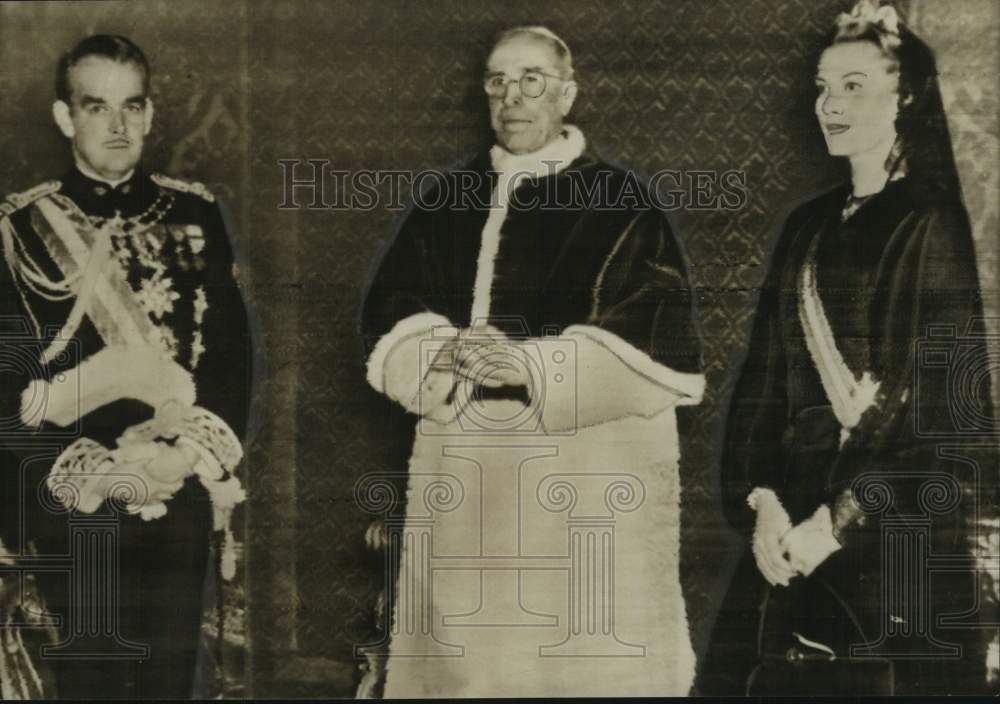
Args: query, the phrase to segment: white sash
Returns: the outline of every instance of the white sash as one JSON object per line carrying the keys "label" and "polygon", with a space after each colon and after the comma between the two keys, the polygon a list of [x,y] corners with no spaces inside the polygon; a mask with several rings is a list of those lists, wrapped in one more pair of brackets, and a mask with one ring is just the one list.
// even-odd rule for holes
{"label": "white sash", "polygon": [[37,200],[36,205],[52,232],[39,232],[52,258],[60,268],[67,279],[82,275],[73,308],[58,338],[44,354],[45,361],[50,361],[76,332],[84,314],[88,315],[106,344],[146,345],[155,347],[156,333],[152,324],[128,283],[124,272],[111,255],[110,223],[99,230],[81,233],[64,208],[53,199],[48,197]]}
{"label": "white sash", "polygon": [[798,279],[798,312],[808,350],[819,373],[822,385],[836,417],[841,425],[840,446],[844,445],[852,430],[859,422],[864,413],[876,403],[876,399],[881,383],[875,380],[868,370],[857,379],[845,362],[838,348],[817,287],[815,256],[819,237],[812,242]]}

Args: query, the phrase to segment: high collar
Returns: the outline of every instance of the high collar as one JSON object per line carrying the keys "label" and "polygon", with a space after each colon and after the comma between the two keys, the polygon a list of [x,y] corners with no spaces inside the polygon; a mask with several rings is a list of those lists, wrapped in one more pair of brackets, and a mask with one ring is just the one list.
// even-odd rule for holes
{"label": "high collar", "polygon": [[562,171],[573,161],[581,156],[586,145],[582,132],[574,125],[564,125],[561,134],[551,142],[535,152],[517,155],[510,152],[499,145],[492,147],[490,151],[490,160],[495,171],[499,173],[518,174],[533,177],[541,177]]}
{"label": "high collar", "polygon": [[76,169],[89,179],[102,182],[113,188],[123,184],[129,180],[136,173],[136,167],[134,167],[123,177],[118,179],[112,180],[103,177],[86,167],[83,159],[81,159],[74,149],[74,160]]}
{"label": "high collar", "polygon": [[87,176],[74,166],[63,178],[63,193],[74,201],[85,213],[105,217],[110,217],[118,213],[125,217],[141,213],[156,199],[159,189],[138,166],[129,178],[115,186]]}

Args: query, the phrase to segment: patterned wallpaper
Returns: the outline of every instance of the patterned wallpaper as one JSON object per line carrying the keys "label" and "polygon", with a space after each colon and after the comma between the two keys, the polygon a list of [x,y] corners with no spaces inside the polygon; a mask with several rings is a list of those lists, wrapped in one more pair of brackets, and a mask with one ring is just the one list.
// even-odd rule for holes
{"label": "patterned wallpaper", "polygon": [[[276,36],[296,36],[295,46],[273,45],[281,53],[324,56],[286,94],[316,95],[303,114],[289,106],[288,123],[307,118],[295,156],[332,158],[336,168],[440,168],[456,164],[486,140],[486,123],[477,76],[495,30],[518,23],[541,22],[561,33],[573,49],[581,90],[573,118],[600,154],[649,174],[661,169],[746,169],[751,201],[741,213],[699,213],[675,218],[692,260],[706,337],[710,392],[703,407],[685,415],[683,571],[697,650],[703,648],[735,546],[718,513],[713,441],[730,383],[733,360],[745,337],[750,307],[782,209],[832,177],[810,122],[796,113],[811,81],[805,58],[811,40],[831,17],[830,8],[815,2],[640,2],[611,5],[556,2],[539,9],[538,3],[490,3],[380,4],[377,8],[336,3],[308,9],[284,6],[271,17]],[[353,480],[368,471],[403,468],[409,442],[405,429],[413,424],[365,388],[358,349],[350,336],[361,287],[370,266],[400,221],[398,212],[297,212],[301,232],[298,263],[304,303],[299,310],[300,340],[309,345],[299,364],[310,393],[299,393],[298,422],[297,473],[298,531],[295,640],[301,652],[343,661],[354,641],[371,639],[371,588],[379,573],[360,559],[360,536],[365,524],[351,505]]]}
{"label": "patterned wallpaper", "polygon": [[[0,192],[16,192],[63,174],[70,164],[68,144],[50,119],[56,64],[60,55],[83,37],[100,32],[128,35],[144,49],[152,66],[155,127],[147,141],[146,160],[148,168],[203,181],[229,210],[237,252],[247,257],[247,212],[251,203],[247,159],[250,133],[246,122],[248,95],[244,88],[245,45],[239,33],[223,34],[220,27],[245,25],[246,9],[242,2],[213,5],[203,3],[148,1],[140,3],[68,3],[60,2],[0,3],[0,142]],[[213,600],[206,602],[199,694],[207,698],[224,691],[230,696],[241,694],[246,678],[243,571],[225,590],[225,642],[216,643],[219,621]],[[242,534],[244,509],[238,509],[233,526]],[[256,307],[257,323],[269,312]],[[260,451],[251,451],[251,462]]]}
{"label": "patterned wallpaper", "polygon": [[[915,31],[937,48],[942,90],[963,188],[963,195],[972,220],[981,282],[986,296],[987,330],[993,341],[989,365],[992,372],[994,408],[1000,409],[1000,248],[998,242],[1000,221],[1000,87],[995,79],[1000,73],[1000,4],[992,0],[968,0],[944,4],[928,0],[908,0],[908,17]],[[988,580],[983,587],[984,608],[997,609],[1000,602],[1000,505],[995,500],[992,506],[983,506],[974,549]],[[988,676],[995,687],[1000,685],[1000,633],[993,633],[987,661]],[[994,476],[992,496],[997,497],[998,478]]]}
{"label": "patterned wallpaper", "polygon": [[[477,77],[494,32],[508,25],[542,22],[562,35],[574,51],[581,93],[572,116],[598,154],[649,175],[661,169],[744,169],[751,199],[740,212],[675,212],[674,221],[689,253],[705,334],[709,384],[705,403],[682,416],[684,494],[682,571],[697,652],[702,652],[737,549],[718,509],[717,459],[718,434],[768,254],[785,210],[837,177],[812,122],[808,55],[845,0],[627,0],[623,2],[494,2],[461,0],[430,2],[278,1],[270,3],[144,0],[140,3],[0,4],[0,95],[0,189],[21,189],[62,170],[66,145],[47,119],[52,69],[59,52],[89,31],[128,33],[150,53],[158,112],[150,159],[158,168],[206,181],[228,205],[237,226],[244,281],[260,329],[261,365],[255,438],[249,453],[245,584],[249,643],[244,675],[257,696],[349,695],[356,672],[352,645],[374,639],[372,605],[382,577],[361,543],[368,519],[352,502],[353,482],[366,472],[404,468],[412,421],[368,390],[354,324],[369,270],[400,222],[399,211],[280,210],[282,175],[277,159],[329,159],[334,169],[421,169],[454,166],[488,141],[487,121]],[[909,0],[921,31],[939,50],[969,207],[976,225],[985,282],[997,282],[997,89],[979,78],[997,73],[995,0]],[[229,693],[237,693],[243,660],[236,657]],[[954,37],[962,37],[968,50],[953,51]]]}

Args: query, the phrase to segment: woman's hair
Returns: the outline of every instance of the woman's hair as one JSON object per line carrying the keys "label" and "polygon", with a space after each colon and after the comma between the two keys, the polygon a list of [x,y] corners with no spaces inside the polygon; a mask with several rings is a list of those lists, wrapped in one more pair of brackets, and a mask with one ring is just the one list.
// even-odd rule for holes
{"label": "woman's hair", "polygon": [[891,6],[879,6],[876,0],[861,0],[851,14],[841,14],[823,45],[824,50],[833,45],[852,42],[869,42],[877,46],[891,62],[890,71],[899,74],[899,112],[896,120],[897,142],[891,153],[887,168],[892,172],[903,168],[921,197],[960,196],[960,184],[938,80],[938,72],[934,54],[930,47],[900,22]]}

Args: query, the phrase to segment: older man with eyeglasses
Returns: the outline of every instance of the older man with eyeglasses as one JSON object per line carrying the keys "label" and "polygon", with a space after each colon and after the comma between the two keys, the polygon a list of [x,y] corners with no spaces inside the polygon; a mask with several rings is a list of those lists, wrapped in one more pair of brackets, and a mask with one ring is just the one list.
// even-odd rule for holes
{"label": "older man with eyeglasses", "polygon": [[569,50],[559,38],[537,30],[532,32],[514,30],[503,34],[487,60],[484,88],[489,99],[491,122],[499,146],[513,154],[528,154],[542,149],[560,137],[564,129],[563,120],[569,113],[577,94]]}
{"label": "older man with eyeglasses", "polygon": [[[700,403],[704,387],[695,309],[683,254],[663,213],[656,209],[633,175],[588,155],[582,132],[564,121],[578,96],[570,51],[563,40],[543,27],[518,27],[501,33],[486,61],[484,83],[497,145],[423,195],[380,264],[366,297],[361,329],[366,348],[368,381],[374,389],[419,417],[406,483],[405,518],[368,532],[373,543],[385,547],[388,583],[386,648],[368,648],[369,669],[358,695],[421,697],[685,695],[694,677],[694,660],[679,579],[680,491],[676,407]],[[364,506],[377,492],[359,491]]]}

